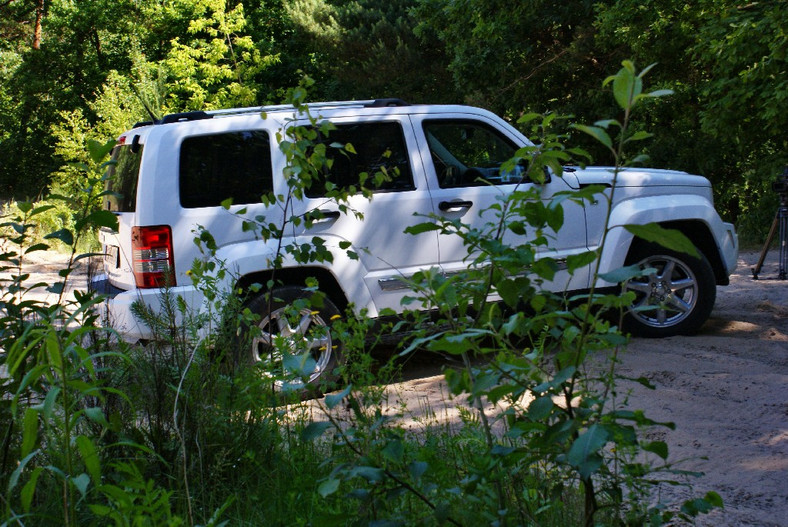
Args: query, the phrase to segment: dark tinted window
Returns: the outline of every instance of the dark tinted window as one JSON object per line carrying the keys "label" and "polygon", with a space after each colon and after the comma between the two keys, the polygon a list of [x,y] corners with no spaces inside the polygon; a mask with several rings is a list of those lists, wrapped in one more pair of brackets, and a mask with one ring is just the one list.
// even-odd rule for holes
{"label": "dark tinted window", "polygon": [[190,208],[217,206],[228,198],[232,198],[234,204],[246,204],[260,202],[261,196],[272,189],[272,172],[269,136],[265,131],[245,131],[211,135],[189,137],[182,142],[180,156],[180,202],[183,207]]}
{"label": "dark tinted window", "polygon": [[431,120],[424,123],[424,130],[439,183],[442,188],[517,183],[522,179],[522,167],[516,167],[513,172],[502,173],[500,169],[502,163],[512,158],[517,150],[516,144],[494,129],[480,122],[467,120]]}
{"label": "dark tinted window", "polygon": [[[320,140],[326,144],[326,156],[334,161],[332,165],[307,191],[307,196],[315,198],[324,195],[326,191],[325,184],[327,180],[340,187],[360,186],[360,174],[366,173],[369,179],[365,182],[364,187],[378,191],[401,191],[414,189],[413,177],[401,127],[397,122],[376,122],[347,125],[337,125],[337,129],[330,132],[328,137]],[[328,145],[336,143],[344,145],[350,143],[356,153],[346,152]],[[384,171],[389,179],[376,184],[373,176]]]}
{"label": "dark tinted window", "polygon": [[110,193],[105,196],[105,203],[108,210],[115,212],[135,212],[137,182],[143,149],[143,145],[137,145],[137,151],[133,153],[130,145],[116,147],[112,154],[112,159],[115,163],[108,168],[106,188]]}

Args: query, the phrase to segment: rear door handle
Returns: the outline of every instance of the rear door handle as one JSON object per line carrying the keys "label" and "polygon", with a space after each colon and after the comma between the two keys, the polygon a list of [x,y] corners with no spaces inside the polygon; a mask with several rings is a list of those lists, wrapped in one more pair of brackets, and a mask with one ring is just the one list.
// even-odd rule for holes
{"label": "rear door handle", "polygon": [[341,213],[339,211],[335,210],[319,210],[318,213],[324,217],[322,218],[334,220],[339,218]]}
{"label": "rear door handle", "polygon": [[440,210],[444,212],[451,211],[457,209],[468,209],[473,206],[473,201],[441,201],[438,206]]}
{"label": "rear door handle", "polygon": [[337,210],[313,209],[302,216],[306,219],[314,223],[335,221],[340,218],[341,213]]}

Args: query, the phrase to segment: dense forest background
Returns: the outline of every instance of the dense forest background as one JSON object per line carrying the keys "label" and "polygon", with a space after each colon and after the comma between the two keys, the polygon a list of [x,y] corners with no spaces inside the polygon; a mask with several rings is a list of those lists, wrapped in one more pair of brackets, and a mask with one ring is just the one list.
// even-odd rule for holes
{"label": "dense forest background", "polygon": [[[84,156],[85,139],[113,137],[135,122],[177,111],[279,103],[305,73],[317,81],[311,97],[316,100],[398,97],[414,103],[466,103],[484,107],[513,120],[524,111],[553,112],[587,123],[616,115],[612,99],[599,88],[605,76],[617,70],[622,59],[632,59],[640,67],[658,63],[650,75],[651,88],[671,88],[676,95],[652,102],[637,123],[656,135],[646,148],[653,166],[685,170],[707,176],[715,186],[718,209],[756,244],[771,223],[778,198],[770,185],[788,162],[788,2],[727,0],[641,0],[635,1],[591,0],[272,0],[0,0],[0,198],[37,198],[51,191],[78,194],[81,181],[67,164]],[[605,155],[579,137],[570,139],[593,151],[595,164],[608,163]]]}

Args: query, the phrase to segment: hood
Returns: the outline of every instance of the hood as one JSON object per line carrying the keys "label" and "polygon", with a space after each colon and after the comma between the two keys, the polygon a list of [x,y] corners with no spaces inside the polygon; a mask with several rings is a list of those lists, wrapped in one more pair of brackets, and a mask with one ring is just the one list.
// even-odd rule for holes
{"label": "hood", "polygon": [[[643,168],[625,168],[618,173],[617,187],[671,186],[675,187],[679,186],[690,187],[711,187],[710,183],[705,177],[689,174],[685,172],[672,170]],[[577,178],[580,185],[600,184],[607,185],[612,185],[613,179],[613,167],[588,167],[584,169],[577,167],[566,167],[565,170],[572,171]]]}

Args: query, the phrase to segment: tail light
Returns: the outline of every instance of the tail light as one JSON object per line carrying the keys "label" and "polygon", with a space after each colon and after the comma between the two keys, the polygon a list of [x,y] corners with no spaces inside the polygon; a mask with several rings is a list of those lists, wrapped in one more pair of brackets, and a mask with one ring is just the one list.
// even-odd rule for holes
{"label": "tail light", "polygon": [[137,288],[155,288],[167,285],[174,285],[174,262],[171,227],[166,225],[132,228],[132,246],[133,270]]}

